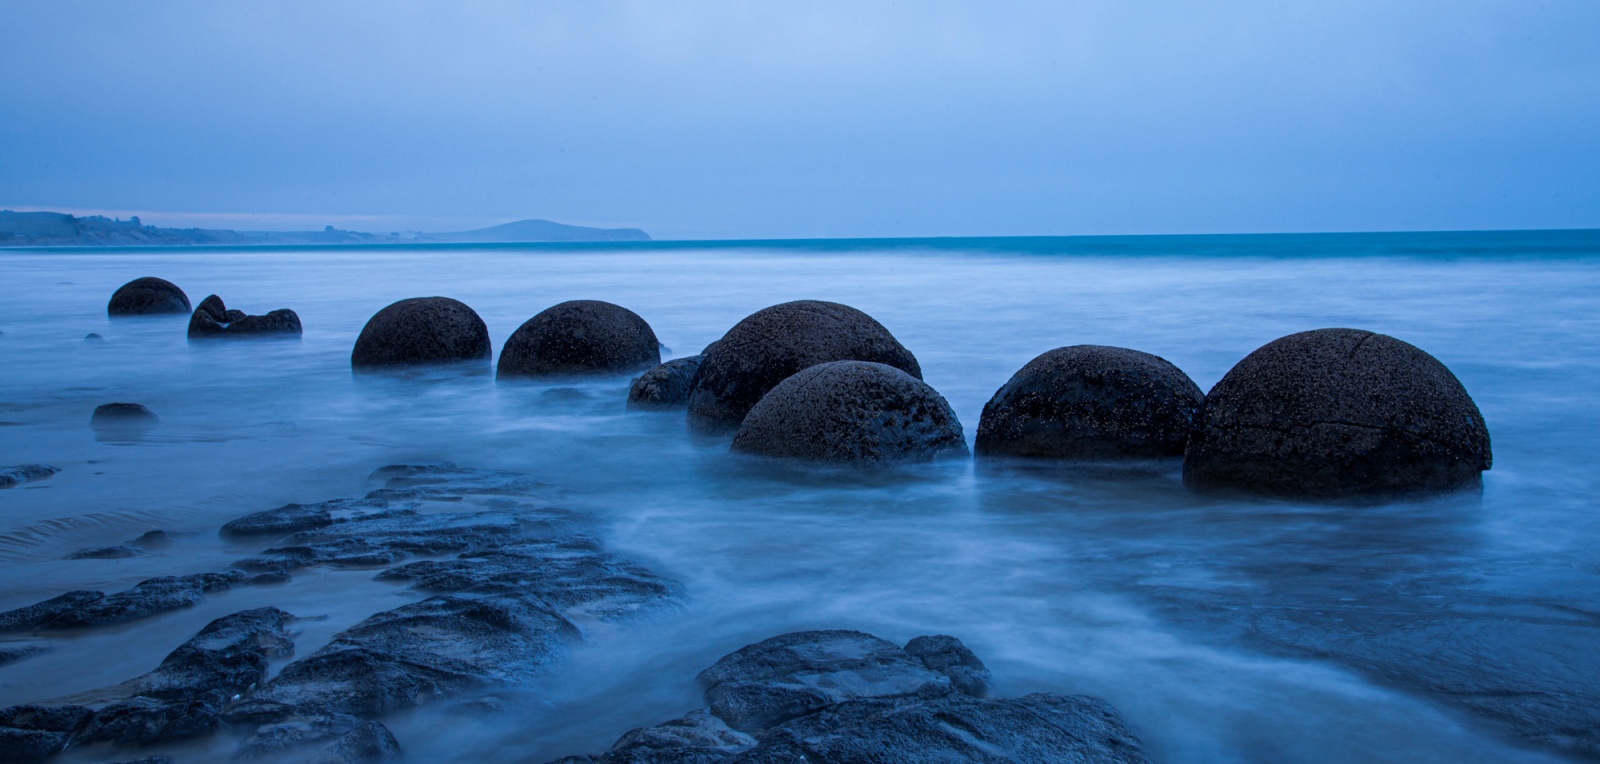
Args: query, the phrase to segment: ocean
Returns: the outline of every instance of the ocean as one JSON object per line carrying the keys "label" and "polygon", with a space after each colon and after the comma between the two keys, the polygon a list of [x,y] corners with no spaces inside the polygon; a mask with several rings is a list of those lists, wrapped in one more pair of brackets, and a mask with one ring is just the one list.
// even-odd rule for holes
{"label": "ocean", "polygon": [[[0,466],[41,462],[61,472],[0,493],[0,611],[81,589],[118,591],[149,577],[222,569],[249,551],[216,533],[221,523],[256,510],[363,494],[375,468],[423,459],[522,472],[560,488],[563,505],[599,516],[607,547],[685,586],[684,607],[593,633],[528,688],[542,703],[447,716],[424,706],[389,721],[414,761],[533,762],[604,750],[622,733],[702,706],[694,675],[733,649],[789,630],[855,628],[899,642],[924,633],[961,637],[994,672],[996,696],[1045,691],[1101,696],[1120,709],[1157,762],[1501,762],[1600,756],[1600,258],[1600,231],[1533,232],[621,243],[617,244],[0,250]],[[1488,420],[1495,458],[1479,492],[1363,506],[1199,496],[1182,487],[1177,461],[1132,470],[956,460],[863,474],[731,456],[727,439],[690,434],[682,412],[628,413],[626,377],[559,383],[497,382],[492,373],[456,370],[353,376],[349,352],[367,318],[396,299],[434,295],[458,298],[483,316],[497,349],[523,321],[559,301],[596,298],[629,307],[651,323],[669,358],[694,354],[752,311],[797,298],[838,301],[870,313],[919,358],[926,381],[950,401],[971,443],[984,402],[1024,363],[1050,348],[1085,343],[1128,347],[1166,357],[1207,390],[1247,353],[1278,336],[1325,326],[1388,333],[1432,353],[1459,377]],[[372,570],[312,569],[279,586],[233,588],[195,606],[112,627],[60,635],[0,635],[50,649],[0,667],[0,704],[80,700],[143,673],[214,617],[271,604],[298,615],[300,657],[368,615],[416,599]],[[305,328],[301,340],[188,343],[185,317],[107,318],[106,300],[121,283],[155,275],[181,285],[194,304],[212,292],[251,314],[292,307]],[[137,439],[100,439],[88,422],[98,404],[145,403],[162,421]],[[64,559],[76,549],[122,543],[154,528],[173,536],[171,547],[128,559]],[[225,758],[232,748],[213,739],[164,749],[180,761]]]}

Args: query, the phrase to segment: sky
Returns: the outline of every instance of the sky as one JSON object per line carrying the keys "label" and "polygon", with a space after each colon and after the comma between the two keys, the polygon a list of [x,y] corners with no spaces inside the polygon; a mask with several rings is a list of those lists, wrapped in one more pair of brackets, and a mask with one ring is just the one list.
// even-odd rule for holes
{"label": "sky", "polygon": [[1600,227],[1600,3],[1593,0],[1086,2],[594,2],[300,2],[4,0],[0,19],[0,208],[140,215],[146,224],[250,229],[459,230],[525,218],[646,230],[658,238],[898,237]]}

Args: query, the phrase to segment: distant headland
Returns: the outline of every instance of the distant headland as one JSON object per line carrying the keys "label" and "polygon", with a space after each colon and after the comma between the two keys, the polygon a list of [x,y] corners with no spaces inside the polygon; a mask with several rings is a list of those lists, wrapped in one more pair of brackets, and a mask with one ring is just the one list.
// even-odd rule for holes
{"label": "distant headland", "polygon": [[244,231],[192,228],[163,228],[143,224],[137,216],[124,220],[95,216],[81,217],[59,212],[17,212],[0,209],[0,247],[71,246],[286,245],[319,244],[583,242],[651,241],[647,232],[634,228],[605,229],[568,225],[540,219],[523,220],[482,229],[442,233],[399,232],[379,234],[337,229],[330,225],[319,231]]}

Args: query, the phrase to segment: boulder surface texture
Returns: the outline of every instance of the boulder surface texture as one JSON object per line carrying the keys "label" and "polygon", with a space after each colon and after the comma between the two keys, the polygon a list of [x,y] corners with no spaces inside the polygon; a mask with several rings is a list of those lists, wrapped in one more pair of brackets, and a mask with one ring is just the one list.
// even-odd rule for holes
{"label": "boulder surface texture", "polygon": [[115,291],[108,304],[108,315],[139,315],[181,313],[189,313],[191,305],[186,295],[180,288],[168,281],[154,277],[143,277],[126,283]]}
{"label": "boulder surface texture", "polygon": [[633,382],[630,388],[627,404],[629,409],[643,410],[681,408],[687,404],[691,383],[703,359],[702,354],[667,361],[647,371]]}
{"label": "boulder surface texture", "polygon": [[920,380],[923,375],[915,357],[883,326],[860,310],[832,302],[805,300],[771,306],[744,318],[704,352],[703,362],[691,385],[688,408],[690,423],[706,431],[733,430],[768,391],[799,371],[821,363],[845,360],[869,361],[893,366]]}
{"label": "boulder surface texture", "polygon": [[1180,457],[1205,396],[1190,378],[1170,362],[1154,355],[1123,348],[1089,345],[1080,345],[1053,349],[1033,359],[1000,388],[984,408],[975,441],[978,455],[1091,460]]}
{"label": "boulder surface texture", "polygon": [[576,300],[561,303],[546,309],[526,321],[506,340],[498,364],[498,375],[504,377],[550,377],[634,373],[660,364],[660,343],[649,324],[632,311],[611,303],[592,300]]}
{"label": "boulder surface texture", "polygon": [[443,297],[424,297],[401,300],[386,307],[369,319],[359,336],[352,353],[352,366],[358,368],[477,361],[490,359],[492,349],[486,324],[470,307],[456,300]]}
{"label": "boulder surface texture", "polygon": [[954,636],[918,637],[903,648],[867,633],[835,630],[790,633],[753,644],[724,657],[698,677],[710,707],[660,725],[629,731],[605,754],[561,758],[560,764],[748,764],[804,761],[819,764],[850,764],[858,762],[983,762],[1096,762],[1132,764],[1150,761],[1114,707],[1095,697],[1039,693],[1008,699],[985,699],[989,675],[982,662]]}
{"label": "boulder surface texture", "polygon": [[1184,483],[1201,489],[1226,488],[1287,497],[1340,498],[1445,490],[1478,485],[1492,461],[1489,433],[1481,413],[1460,382],[1443,364],[1422,350],[1392,337],[1356,329],[1323,329],[1290,335],[1266,344],[1238,363],[1208,394],[1200,420],[1188,444],[1184,462]]}
{"label": "boulder surface texture", "polygon": [[830,462],[878,463],[928,460],[944,456],[960,456],[968,453],[961,426],[949,404],[932,387],[903,371],[885,364],[857,361],[838,361],[815,365],[788,378],[771,390],[746,416],[733,441],[733,450],[744,453]]}

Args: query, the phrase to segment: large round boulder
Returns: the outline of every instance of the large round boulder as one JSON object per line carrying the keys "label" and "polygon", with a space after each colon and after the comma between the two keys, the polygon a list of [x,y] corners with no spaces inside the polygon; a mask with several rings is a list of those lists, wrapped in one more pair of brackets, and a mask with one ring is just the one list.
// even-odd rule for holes
{"label": "large round boulder", "polygon": [[485,361],[491,357],[492,349],[486,325],[470,307],[456,300],[443,297],[424,297],[401,300],[382,309],[369,320],[358,337],[352,353],[352,365],[357,368],[417,364],[431,364],[470,361]]}
{"label": "large round boulder", "polygon": [[692,380],[703,359],[702,354],[668,361],[653,368],[634,380],[630,388],[627,404],[628,409],[644,410],[677,408],[686,405]]}
{"label": "large round boulder", "polygon": [[114,292],[108,304],[108,315],[138,315],[180,313],[188,313],[191,308],[189,300],[180,288],[168,281],[154,277],[144,277],[128,282]]}
{"label": "large round boulder", "polygon": [[1337,498],[1442,490],[1477,485],[1491,464],[1490,437],[1481,413],[1460,382],[1442,363],[1415,346],[1385,335],[1355,329],[1323,329],[1290,335],[1266,344],[1242,360],[1210,391],[1185,453],[1184,483],[1199,488],[1227,488],[1288,497]]}
{"label": "large round boulder", "polygon": [[1090,345],[1080,345],[1053,349],[1033,359],[1000,388],[984,408],[974,445],[978,455],[1090,460],[1180,457],[1205,395],[1190,378],[1170,362],[1153,355],[1124,348]]}
{"label": "large round boulder", "polygon": [[965,456],[967,451],[962,428],[949,404],[932,387],[900,369],[880,363],[857,361],[835,361],[812,366],[779,383],[748,412],[732,443],[733,450],[751,454],[818,461],[864,463],[925,461],[945,456]]}
{"label": "large round boulder", "polygon": [[844,305],[825,301],[805,300],[774,305],[746,317],[705,351],[701,367],[692,384],[688,405],[690,422],[701,430],[725,430],[737,427],[761,398],[783,381],[801,370],[826,362],[850,360],[887,364],[920,380],[921,370],[916,359],[888,330],[865,313]]}
{"label": "large round boulder", "polygon": [[503,377],[549,377],[633,373],[660,364],[660,342],[647,322],[630,310],[608,302],[591,300],[574,300],[555,305],[530,318],[507,339],[498,362],[498,374]]}

